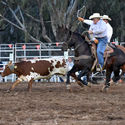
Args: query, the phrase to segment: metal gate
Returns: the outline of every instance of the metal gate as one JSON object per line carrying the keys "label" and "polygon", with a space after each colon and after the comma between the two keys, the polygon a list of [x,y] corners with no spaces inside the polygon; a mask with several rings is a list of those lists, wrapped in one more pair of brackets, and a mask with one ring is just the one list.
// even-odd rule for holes
{"label": "metal gate", "polygon": [[57,45],[53,43],[51,44],[46,44],[47,48],[42,48],[42,45],[41,44],[33,43],[29,44],[31,43],[22,44],[24,43],[19,43],[15,44],[15,61],[18,61],[28,59],[40,58],[38,59],[45,58],[49,58],[54,56],[54,57],[58,56],[62,57],[63,56],[63,52],[61,50],[61,46],[60,46],[61,44],[57,46]]}
{"label": "metal gate", "polygon": [[[14,63],[14,52],[15,48],[14,50],[14,44],[0,44],[0,72],[2,72],[5,67],[5,66],[8,62],[9,61],[13,61]],[[13,74],[11,75],[10,75],[6,77],[2,78],[0,75],[0,81],[4,82],[3,81],[5,82],[10,81],[12,81],[12,83],[15,79],[15,75]]]}

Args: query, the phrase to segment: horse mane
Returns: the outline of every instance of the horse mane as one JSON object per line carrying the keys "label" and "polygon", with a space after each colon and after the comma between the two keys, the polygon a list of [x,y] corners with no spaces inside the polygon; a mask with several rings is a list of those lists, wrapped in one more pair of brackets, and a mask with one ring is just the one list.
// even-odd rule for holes
{"label": "horse mane", "polygon": [[[90,44],[86,41],[85,36],[86,35],[82,35],[78,32],[74,31],[74,32],[67,28],[62,28],[70,32],[70,34],[73,34],[77,36],[78,40],[79,41],[85,43],[88,45]],[[83,41],[84,41],[85,42],[83,42]]]}

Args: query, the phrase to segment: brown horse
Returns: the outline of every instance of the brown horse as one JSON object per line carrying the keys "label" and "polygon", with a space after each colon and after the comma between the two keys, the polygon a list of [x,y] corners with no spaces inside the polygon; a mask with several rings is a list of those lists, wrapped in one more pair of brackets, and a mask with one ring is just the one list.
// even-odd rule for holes
{"label": "brown horse", "polygon": [[[106,70],[106,82],[104,88],[103,86],[103,90],[107,90],[110,86],[110,84],[111,82],[116,82],[121,78],[122,74],[123,74],[125,73],[125,48],[123,46],[117,45],[118,46],[112,45],[114,46],[111,46],[114,52],[110,54],[112,55],[109,57],[108,58],[106,64],[106,68],[105,66]],[[113,75],[112,81],[111,80],[110,82],[111,77],[111,73],[114,72],[114,77]],[[119,75],[120,71],[120,69],[122,69],[122,73],[121,75]]]}

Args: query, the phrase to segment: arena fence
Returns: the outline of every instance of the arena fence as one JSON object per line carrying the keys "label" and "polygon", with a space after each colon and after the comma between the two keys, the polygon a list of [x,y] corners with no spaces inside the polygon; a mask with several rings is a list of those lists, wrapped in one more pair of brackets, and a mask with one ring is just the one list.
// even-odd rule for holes
{"label": "arena fence", "polygon": [[[64,56],[64,52],[62,51],[61,50],[62,43],[46,43],[46,48],[44,48],[43,49],[42,44],[36,43],[17,43],[15,44],[0,44],[0,72],[2,72],[5,67],[5,66],[9,61],[16,62],[23,60],[30,59],[35,59],[39,58],[40,59],[44,58],[57,57],[62,57]],[[9,81],[14,82],[16,80],[16,76],[13,74],[9,76],[2,78],[0,75],[0,79],[1,83],[2,81],[7,82]],[[62,81],[61,78],[55,75],[56,76],[54,76],[48,81],[54,82],[58,82]],[[73,50],[69,52],[69,56],[72,57],[74,56]],[[95,74],[92,75],[95,77],[101,77]],[[119,45],[125,45],[125,42],[123,42]],[[45,80],[40,80],[43,81],[47,81]]]}

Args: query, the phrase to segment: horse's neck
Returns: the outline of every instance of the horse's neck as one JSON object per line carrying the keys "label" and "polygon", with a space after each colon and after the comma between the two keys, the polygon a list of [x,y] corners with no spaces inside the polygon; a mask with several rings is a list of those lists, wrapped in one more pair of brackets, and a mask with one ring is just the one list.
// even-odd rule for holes
{"label": "horse's neck", "polygon": [[89,45],[87,45],[87,43],[82,42],[84,43],[81,42],[77,42],[74,46],[75,52],[75,56],[86,55],[91,55],[91,49]]}

